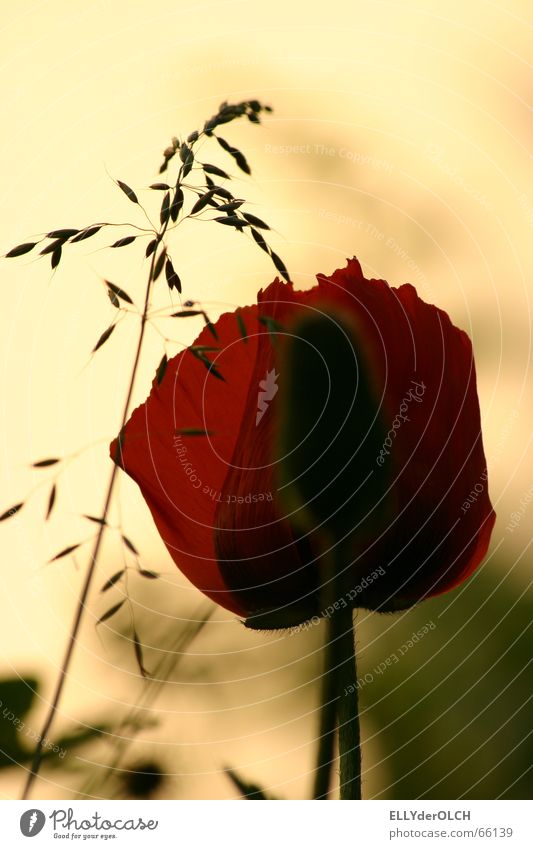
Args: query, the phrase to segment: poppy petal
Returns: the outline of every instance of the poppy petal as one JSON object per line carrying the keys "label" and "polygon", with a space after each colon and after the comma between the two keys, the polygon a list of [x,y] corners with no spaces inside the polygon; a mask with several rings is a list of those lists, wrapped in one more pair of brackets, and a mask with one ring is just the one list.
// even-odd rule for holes
{"label": "poppy petal", "polygon": [[[122,467],[138,484],[149,507],[159,532],[175,562],[192,583],[213,600],[238,614],[247,613],[225,585],[217,565],[213,541],[213,525],[216,507],[222,496],[222,487],[238,436],[242,412],[248,396],[248,386],[255,360],[257,344],[257,308],[253,306],[238,311],[248,333],[245,341],[234,313],[223,314],[216,323],[217,343],[207,327],[199,334],[193,346],[219,347],[218,351],[206,353],[224,380],[218,379],[208,371],[205,364],[187,349],[170,360],[161,384],[154,379],[149,399],[135,410],[126,426],[122,449]],[[115,441],[111,446],[111,457],[115,456],[119,444]],[[205,430],[208,435],[197,435]]]}

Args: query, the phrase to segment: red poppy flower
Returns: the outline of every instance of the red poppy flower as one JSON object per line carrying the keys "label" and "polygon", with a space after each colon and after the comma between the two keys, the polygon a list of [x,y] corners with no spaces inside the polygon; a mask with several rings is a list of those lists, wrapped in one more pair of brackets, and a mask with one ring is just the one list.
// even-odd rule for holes
{"label": "red poppy flower", "polygon": [[[307,291],[295,291],[291,285],[276,281],[258,294],[257,304],[222,315],[215,325],[216,342],[209,327],[204,328],[192,347],[171,359],[160,385],[155,378],[148,400],[134,411],[124,431],[120,465],[137,482],[170,554],[187,578],[210,598],[239,615],[252,617],[266,610],[283,611],[277,624],[296,624],[321,613],[318,557],[324,541],[317,527],[302,528],[282,496],[283,484],[280,432],[296,409],[283,386],[291,342],[307,317],[318,315],[336,321],[357,354],[337,367],[334,383],[344,391],[352,413],[325,442],[347,450],[343,474],[323,460],[314,484],[319,521],[332,493],[341,491],[344,526],[352,510],[359,523],[358,487],[368,480],[375,482],[364,496],[365,519],[348,539],[345,583],[352,605],[384,610],[400,609],[453,588],[474,571],[487,551],[495,516],[489,499],[472,349],[466,333],[454,327],[446,313],[420,299],[411,284],[393,288],[382,280],[366,280],[355,257],[330,277],[318,275],[318,285]],[[374,428],[372,441],[364,441],[357,417],[359,394],[365,386],[370,387],[379,426]],[[314,361],[310,357],[307,381],[299,384],[300,398],[315,396]],[[117,439],[111,446],[112,457],[119,456]],[[324,422],[317,432],[324,442]]]}

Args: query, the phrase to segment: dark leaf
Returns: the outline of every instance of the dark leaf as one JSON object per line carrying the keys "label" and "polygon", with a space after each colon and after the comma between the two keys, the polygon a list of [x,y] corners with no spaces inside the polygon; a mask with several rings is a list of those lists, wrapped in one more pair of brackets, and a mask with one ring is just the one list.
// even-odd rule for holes
{"label": "dark leaf", "polygon": [[113,616],[125,603],[125,599],[114,605],[107,611],[98,619],[96,625],[100,624],[104,622]]}
{"label": "dark leaf", "polygon": [[77,229],[64,228],[64,229],[53,230],[47,234],[48,238],[66,240],[79,233],[79,230]]}
{"label": "dark leaf", "polygon": [[150,570],[140,569],[139,570],[139,574],[144,577],[150,579],[157,579],[160,577],[159,573],[154,572]]}
{"label": "dark leaf", "polygon": [[114,243],[109,247],[114,248],[118,248],[126,246],[134,242],[137,236],[129,236],[120,239]]}
{"label": "dark leaf", "polygon": [[125,437],[125,427],[123,427],[119,433],[116,440],[116,447],[112,459],[120,468],[124,468],[123,465],[123,449]]}
{"label": "dark leaf", "polygon": [[154,252],[156,248],[158,243],[158,239],[154,237],[148,244],[145,253],[145,257],[148,258]]}
{"label": "dark leaf", "polygon": [[185,142],[181,145],[179,154],[182,162],[185,163],[193,154],[191,149]]}
{"label": "dark leaf", "polygon": [[133,304],[133,302],[129,295],[125,291],[115,284],[107,280],[104,280],[109,290],[124,301],[130,304]]}
{"label": "dark leaf", "polygon": [[255,112],[248,112],[247,115],[249,121],[258,124],[260,123],[260,120],[258,116]]}
{"label": "dark leaf", "polygon": [[107,289],[107,294],[113,306],[117,307],[115,308],[120,308],[120,304],[119,300],[115,294],[109,289]]}
{"label": "dark leaf", "polygon": [[82,544],[80,543],[69,546],[62,550],[47,562],[53,562],[64,557],[68,555],[78,548]]}
{"label": "dark leaf", "polygon": [[202,315],[203,316],[205,315],[203,311],[199,310],[183,310],[174,313],[169,317],[189,317]]}
{"label": "dark leaf", "polygon": [[189,146],[184,142],[180,148],[180,158],[182,161],[181,173],[183,177],[187,176],[191,170],[194,162],[194,156],[193,152]]}
{"label": "dark leaf", "polygon": [[13,505],[7,510],[2,514],[0,516],[0,521],[4,521],[14,515],[24,506],[24,502]]}
{"label": "dark leaf", "polygon": [[227,123],[232,121],[236,116],[235,114],[225,113],[220,113],[218,117],[218,123],[221,124]]}
{"label": "dark leaf", "polygon": [[0,681],[0,701],[3,708],[8,707],[16,716],[21,717],[25,716],[30,710],[41,687],[39,681],[34,678],[24,678],[20,677],[8,678],[3,677]]}
{"label": "dark leaf", "polygon": [[97,524],[106,526],[108,522],[104,519],[100,517],[96,517],[88,514],[83,514],[85,518]]}
{"label": "dark leaf", "polygon": [[233,148],[230,152],[239,168],[245,173],[249,175],[251,174],[251,169],[244,155],[237,149]]}
{"label": "dark leaf", "polygon": [[191,215],[193,215],[200,211],[206,206],[208,205],[213,196],[214,192],[212,189],[204,194],[199,197],[199,198],[193,206],[191,210]]}
{"label": "dark leaf", "polygon": [[176,288],[179,293],[183,292],[180,279],[178,275],[175,271],[171,260],[168,257],[165,264],[165,271],[167,282],[169,289]]}
{"label": "dark leaf", "polygon": [[257,319],[261,324],[265,325],[271,333],[280,332],[284,332],[284,327],[277,320],[272,317],[268,316],[261,316]]}
{"label": "dark leaf", "polygon": [[225,382],[225,379],[218,369],[206,358],[203,362],[206,366],[207,370],[215,377],[220,380]]}
{"label": "dark leaf", "polygon": [[183,205],[184,197],[182,189],[178,186],[174,195],[170,210],[171,218],[173,222],[176,222]]}
{"label": "dark leaf", "polygon": [[196,351],[201,352],[208,352],[219,351],[221,350],[219,346],[197,345],[192,345],[194,346],[189,346]]}
{"label": "dark leaf", "polygon": [[171,186],[166,183],[158,182],[160,183],[155,183],[150,185],[150,188],[154,190],[166,190],[164,191],[170,190]]}
{"label": "dark leaf", "polygon": [[245,342],[247,342],[247,333],[245,324],[241,314],[238,309],[235,314],[237,323],[242,337]]}
{"label": "dark leaf", "polygon": [[217,341],[219,340],[218,334],[214,325],[210,320],[206,312],[204,310],[202,313],[205,323],[210,332]]}
{"label": "dark leaf", "polygon": [[124,535],[122,535],[122,539],[124,543],[131,552],[137,556],[140,554],[129,538]]}
{"label": "dark leaf", "polygon": [[275,345],[277,342],[277,338],[275,334],[283,331],[284,329],[282,325],[278,321],[271,317],[267,316],[261,316],[258,320],[267,328],[272,338],[272,343]]}
{"label": "dark leaf", "polygon": [[[2,742],[0,752],[0,768],[12,767],[14,763],[22,764],[28,757],[28,748],[21,746],[18,738],[22,736],[23,728],[27,736],[29,729],[29,723],[26,729],[22,718],[27,715],[37,700],[42,685],[37,679],[19,676],[7,677],[5,673],[0,682],[0,699],[3,716],[0,722],[0,737]],[[15,717],[20,720],[18,728],[14,721]]]}
{"label": "dark leaf", "polygon": [[230,105],[227,101],[223,101],[219,107],[219,116],[224,113],[230,113],[234,116],[236,113],[235,111],[237,107],[236,105]]}
{"label": "dark leaf", "polygon": [[160,362],[156,372],[156,376],[157,384],[160,385],[163,379],[166,372],[168,361],[167,355],[164,354]]}
{"label": "dark leaf", "polygon": [[57,267],[61,259],[62,251],[62,247],[58,246],[53,252],[51,256],[51,268],[54,269]]}
{"label": "dark leaf", "polygon": [[104,592],[116,584],[125,573],[124,568],[110,577],[104,584],[101,588],[99,592]]}
{"label": "dark leaf", "polygon": [[34,248],[37,243],[27,243],[21,244],[15,247],[8,252],[5,256],[7,258],[17,257],[22,255],[30,251]]}
{"label": "dark leaf", "polygon": [[219,205],[218,208],[219,211],[229,212],[233,212],[241,206],[245,201],[240,199],[236,199],[236,200]]}
{"label": "dark leaf", "polygon": [[226,767],[225,772],[242,797],[246,799],[259,800],[268,800],[268,798],[261,787],[258,785],[247,782],[240,778],[235,771]]}
{"label": "dark leaf", "polygon": [[60,462],[60,458],[48,458],[43,460],[34,462],[32,465],[33,468],[43,468],[54,465]]}
{"label": "dark leaf", "polygon": [[166,249],[164,246],[161,253],[157,259],[154,267],[152,280],[155,281],[157,280],[161,273],[165,264],[166,256]]}
{"label": "dark leaf", "polygon": [[168,221],[170,213],[170,192],[167,192],[164,197],[161,207],[160,214],[160,221],[162,225],[165,225]]}
{"label": "dark leaf", "polygon": [[260,233],[252,227],[250,231],[252,236],[257,244],[270,256],[271,252],[270,249],[261,233]]}
{"label": "dark leaf", "polygon": [[99,338],[93,349],[91,353],[95,352],[108,340],[117,325],[113,324],[105,330]]}
{"label": "dark leaf", "polygon": [[224,216],[216,216],[213,220],[217,222],[225,225],[232,226],[241,231],[245,223],[238,216],[234,215],[228,215]]}
{"label": "dark leaf", "polygon": [[272,251],[271,252],[271,258],[276,268],[285,279],[288,282],[290,282],[290,278],[287,270],[284,264],[279,256]]}
{"label": "dark leaf", "polygon": [[217,186],[212,186],[214,194],[223,198],[230,201],[234,199],[232,193],[227,189],[223,187]]}
{"label": "dark leaf", "polygon": [[251,224],[258,228],[263,229],[270,230],[270,226],[261,219],[254,215],[249,213],[243,212],[243,217]]}
{"label": "dark leaf", "polygon": [[199,360],[202,362],[209,372],[213,374],[216,378],[224,381],[225,379],[212,362],[205,354],[197,352],[194,348],[187,349]]}
{"label": "dark leaf", "polygon": [[185,178],[189,173],[191,171],[194,160],[191,156],[182,166],[181,171],[182,177]]}
{"label": "dark leaf", "polygon": [[174,138],[172,140],[172,144],[165,149],[163,153],[164,161],[162,165],[160,166],[159,173],[162,173],[167,170],[168,163],[174,156],[176,152],[177,147],[179,144],[178,139]]}
{"label": "dark leaf", "polygon": [[202,166],[205,173],[221,177],[227,179],[231,179],[229,175],[223,170],[211,164],[205,163]]}
{"label": "dark leaf", "polygon": [[215,338],[218,342],[219,338],[215,325],[209,320],[208,316],[204,314],[204,317],[205,323],[209,331],[214,338]]}
{"label": "dark leaf", "polygon": [[138,199],[134,191],[125,183],[119,180],[116,181],[118,185],[130,200],[134,203],[138,204]]}
{"label": "dark leaf", "polygon": [[98,233],[102,225],[99,225],[87,228],[78,233],[78,235],[71,239],[72,243],[78,242],[86,239],[91,237],[97,233]]}
{"label": "dark leaf", "polygon": [[45,255],[54,252],[58,247],[60,248],[65,240],[57,239],[52,242],[40,251],[40,255]]}
{"label": "dark leaf", "polygon": [[135,628],[133,630],[133,638],[135,655],[136,659],[139,669],[141,675],[145,678],[150,677],[149,674],[144,665],[143,659],[142,646]]}
{"label": "dark leaf", "polygon": [[187,141],[190,144],[192,144],[198,140],[199,135],[198,131],[195,130],[188,136]]}
{"label": "dark leaf", "polygon": [[47,520],[50,516],[55,503],[56,498],[57,490],[56,484],[53,484],[50,493],[48,501],[46,514],[44,519]]}
{"label": "dark leaf", "polygon": [[226,152],[230,153],[233,149],[231,145],[223,138],[218,136],[214,136],[219,144]]}

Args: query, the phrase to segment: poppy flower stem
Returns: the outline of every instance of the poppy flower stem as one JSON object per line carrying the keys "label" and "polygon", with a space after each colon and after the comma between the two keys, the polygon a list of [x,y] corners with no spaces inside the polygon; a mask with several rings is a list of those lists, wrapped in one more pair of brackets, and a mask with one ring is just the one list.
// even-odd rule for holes
{"label": "poppy flower stem", "polygon": [[340,769],[340,799],[361,799],[361,763],[357,681],[353,617],[352,610],[348,609],[336,611],[328,620],[328,631],[325,648],[325,669],[322,681],[322,692],[319,747],[313,795],[313,799],[328,799],[334,760],[335,731],[338,726]]}
{"label": "poppy flower stem", "polygon": [[329,639],[325,649],[327,659],[322,680],[321,705],[319,736],[319,746],[314,781],[313,798],[317,800],[323,800],[328,798],[331,782],[331,777],[335,756],[335,742],[337,718],[337,699],[336,695],[337,685],[337,676],[335,667],[329,663]]}
{"label": "poppy flower stem", "polygon": [[355,644],[355,629],[352,609],[339,610],[331,619],[331,638],[335,635],[333,652],[334,660],[338,664],[337,685],[337,718],[339,734],[340,776],[340,799],[361,800],[361,749]]}

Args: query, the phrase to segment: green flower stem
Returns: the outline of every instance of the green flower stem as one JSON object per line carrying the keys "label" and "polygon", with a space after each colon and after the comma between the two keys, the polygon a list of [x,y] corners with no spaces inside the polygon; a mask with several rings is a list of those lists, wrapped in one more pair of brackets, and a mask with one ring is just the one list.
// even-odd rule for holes
{"label": "green flower stem", "polygon": [[348,608],[335,613],[331,621],[331,631],[336,633],[335,654],[339,666],[337,679],[338,687],[337,713],[338,717],[340,765],[340,799],[361,799],[361,748],[355,646],[355,630],[352,611]]}
{"label": "green flower stem", "polygon": [[338,726],[340,769],[340,799],[361,799],[361,754],[354,623],[352,610],[337,603],[345,596],[346,575],[340,566],[345,557],[337,550],[334,554],[330,546],[328,554],[321,557],[324,610],[338,607],[327,620],[327,632],[324,650],[325,666],[322,684],[319,744],[313,794],[313,799],[328,799],[334,761],[335,733]]}
{"label": "green flower stem", "polygon": [[322,679],[321,706],[319,736],[319,743],[313,793],[313,798],[317,800],[328,798],[331,782],[331,778],[335,757],[335,742],[337,718],[337,672],[334,665],[330,663],[330,645],[329,638],[325,648],[326,661],[324,673]]}
{"label": "green flower stem", "polygon": [[328,621],[328,631],[325,649],[325,668],[322,685],[322,692],[319,746],[313,796],[314,799],[327,799],[329,791],[334,760],[335,731],[338,725],[340,768],[340,799],[361,799],[361,755],[357,679],[353,619],[352,611],[347,608],[334,613]]}

